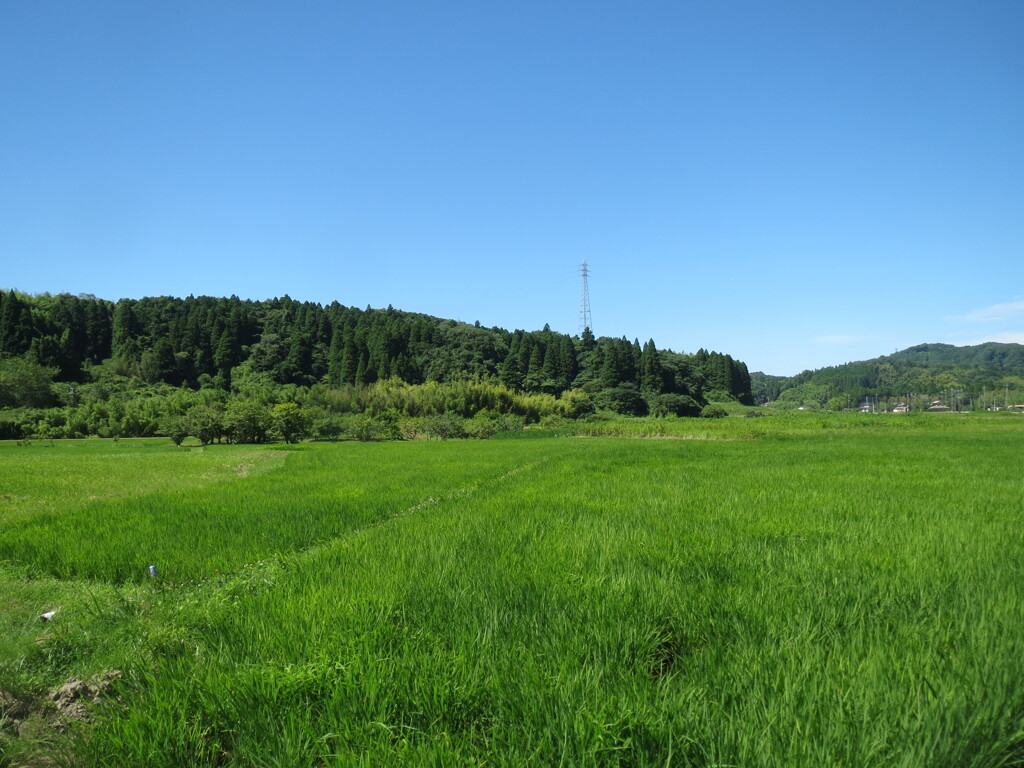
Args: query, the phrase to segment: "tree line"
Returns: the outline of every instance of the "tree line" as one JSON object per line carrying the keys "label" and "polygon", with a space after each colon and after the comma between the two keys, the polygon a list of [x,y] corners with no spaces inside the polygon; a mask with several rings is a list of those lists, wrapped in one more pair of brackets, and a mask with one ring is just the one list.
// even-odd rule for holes
{"label": "tree line", "polygon": [[[339,400],[313,393],[348,393],[344,412],[376,415],[371,400],[382,392],[404,392],[394,410],[408,418],[453,413],[470,419],[478,412],[513,413],[532,421],[551,415],[578,417],[595,408],[633,415],[697,415],[710,399],[750,402],[751,380],[745,365],[724,354],[702,350],[692,355],[657,349],[654,342],[595,336],[587,328],[579,337],[558,333],[546,326],[537,332],[491,328],[393,309],[358,308],[293,300],[289,296],[261,301],[199,296],[108,300],[89,295],[29,295],[12,291],[0,294],[0,409],[97,409],[100,402],[117,414],[121,432],[138,432],[128,413],[164,408],[164,416],[174,411],[167,389],[200,394],[207,406],[224,412],[235,399],[283,405],[282,392],[295,404],[312,399]],[[487,389],[499,407],[436,402],[437,387],[453,388],[468,382]],[[429,413],[417,414],[413,400],[430,400]],[[147,432],[162,427],[151,415],[144,417]],[[104,433],[95,419],[85,428],[89,435]],[[129,403],[149,399],[150,405]]]}
{"label": "tree line", "polygon": [[975,346],[957,347],[946,344],[922,344],[887,356],[809,371],[788,378],[768,376],[758,373],[752,375],[753,394],[757,403],[772,402],[781,407],[815,406],[838,410],[874,403],[905,402],[915,408],[924,408],[939,399],[951,407],[1004,407],[1009,400],[1019,402],[1024,383],[1024,345],[991,342]]}

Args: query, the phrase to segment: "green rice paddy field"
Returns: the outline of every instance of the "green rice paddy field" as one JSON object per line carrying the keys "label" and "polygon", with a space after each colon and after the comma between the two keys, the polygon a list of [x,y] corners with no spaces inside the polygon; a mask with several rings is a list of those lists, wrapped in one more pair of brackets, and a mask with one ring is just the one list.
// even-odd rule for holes
{"label": "green rice paddy field", "polygon": [[[499,766],[986,767],[1024,765],[1024,418],[944,415],[887,416],[796,414],[770,418],[615,423],[586,427],[586,435],[527,431],[518,440],[174,447],[167,440],[0,443],[0,694],[0,766]],[[124,673],[86,724],[56,722],[47,693],[71,677],[86,678],[115,669]]]}

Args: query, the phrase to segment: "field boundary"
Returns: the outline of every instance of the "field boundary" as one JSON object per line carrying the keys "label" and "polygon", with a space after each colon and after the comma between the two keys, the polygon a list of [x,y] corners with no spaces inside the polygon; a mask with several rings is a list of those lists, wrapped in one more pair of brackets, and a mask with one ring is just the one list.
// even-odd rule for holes
{"label": "field boundary", "polygon": [[425,499],[390,516],[370,524],[353,529],[329,541],[335,541],[350,538],[367,531],[382,527],[396,520],[402,519],[452,500],[468,498],[474,495],[486,486],[496,486],[522,473],[533,471],[549,460],[551,456],[543,456],[536,460],[513,468],[498,476],[475,482],[437,496],[429,496]]}
{"label": "field boundary", "polygon": [[616,433],[611,432],[607,434],[579,434],[569,435],[574,439],[590,439],[613,438],[644,440],[686,440],[724,442],[753,441],[759,438],[753,435],[731,437],[706,435],[675,435],[662,433],[658,434],[638,434]]}
{"label": "field boundary", "polygon": [[[303,557],[315,554],[330,546],[355,538],[370,531],[381,528],[398,520],[406,518],[449,501],[471,497],[487,486],[497,486],[521,474],[535,470],[550,460],[551,456],[543,456],[536,460],[515,467],[495,477],[484,479],[436,496],[429,496],[421,501],[380,520],[349,530],[334,537],[317,542],[309,546],[289,553],[286,557]],[[228,584],[235,578],[246,572],[280,561],[286,553],[277,554],[244,564],[232,571],[219,574],[224,584]]]}

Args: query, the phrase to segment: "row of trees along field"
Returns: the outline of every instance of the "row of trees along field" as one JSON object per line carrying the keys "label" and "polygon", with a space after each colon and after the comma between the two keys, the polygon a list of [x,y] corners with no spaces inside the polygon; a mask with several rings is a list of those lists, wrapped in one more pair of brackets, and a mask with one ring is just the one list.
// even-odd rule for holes
{"label": "row of trees along field", "polygon": [[[202,406],[223,410],[236,398],[272,405],[309,403],[328,412],[380,415],[374,393],[390,392],[392,410],[409,418],[453,413],[468,419],[480,411],[512,413],[531,421],[550,415],[577,417],[601,407],[621,414],[698,415],[709,400],[750,402],[750,375],[743,363],[718,352],[677,353],[623,338],[594,337],[589,329],[573,337],[550,330],[509,332],[393,309],[366,309],[295,301],[287,297],[257,302],[231,297],[154,297],[113,302],[87,295],[28,295],[11,291],[0,294],[0,408],[65,411],[61,414],[7,414],[8,432],[25,431],[33,418],[79,425],[63,429],[68,435],[153,433],[182,407],[174,405],[175,390],[201,394]],[[482,389],[463,403],[457,385],[466,381]],[[86,419],[91,409],[106,415]],[[432,385],[428,397],[417,390]]]}
{"label": "row of trees along field", "polygon": [[923,344],[883,357],[805,372],[789,378],[767,376],[757,373],[752,375],[752,387],[755,400],[760,403],[770,401],[781,407],[815,406],[836,409],[856,407],[865,402],[912,401],[917,408],[936,399],[972,408],[997,407],[1019,402],[1024,388],[1024,345],[991,342],[979,345],[961,347],[945,344]]}

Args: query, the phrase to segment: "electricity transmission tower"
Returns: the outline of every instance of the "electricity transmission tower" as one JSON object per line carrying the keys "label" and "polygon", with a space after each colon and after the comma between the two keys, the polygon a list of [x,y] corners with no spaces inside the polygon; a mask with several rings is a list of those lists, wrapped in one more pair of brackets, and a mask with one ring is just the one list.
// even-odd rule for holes
{"label": "electricity transmission tower", "polygon": [[593,331],[590,304],[588,283],[589,269],[585,258],[580,266],[580,274],[582,279],[581,292],[581,299],[579,315],[580,327],[581,335],[585,328]]}

